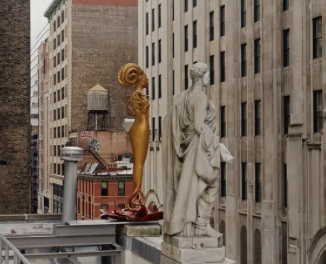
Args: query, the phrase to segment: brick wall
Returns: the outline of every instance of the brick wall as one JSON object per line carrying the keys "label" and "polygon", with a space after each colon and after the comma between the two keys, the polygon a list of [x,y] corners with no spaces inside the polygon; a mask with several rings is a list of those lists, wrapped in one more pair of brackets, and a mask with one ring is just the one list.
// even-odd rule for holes
{"label": "brick wall", "polygon": [[134,88],[124,88],[119,85],[117,81],[117,73],[120,67],[129,62],[138,62],[138,16],[137,7],[131,6],[121,6],[78,4],[73,4],[72,11],[72,96],[71,111],[72,117],[71,124],[71,128],[81,131],[86,130],[87,120],[87,94],[88,90],[98,83],[109,91],[109,105],[110,109],[109,114],[109,124],[112,129],[121,130],[126,113],[122,105],[122,101],[124,97],[132,92]]}
{"label": "brick wall", "polygon": [[0,166],[0,214],[28,213],[30,205],[30,165],[29,163],[30,143],[30,66],[29,62],[30,56],[30,0],[1,0],[0,5],[0,96],[0,160],[7,162],[7,166]]}
{"label": "brick wall", "polygon": [[[101,181],[86,180],[79,176],[78,182],[77,203],[77,220],[90,219],[100,219],[100,213],[101,205],[105,204],[108,205],[108,210],[112,210],[115,206],[114,201],[117,205],[120,204],[125,204],[133,191],[133,183],[131,179],[120,179],[125,181],[125,196],[118,196],[118,180],[108,180],[106,176],[103,181],[108,181],[108,196],[101,196]],[[89,206],[89,197],[91,197],[91,206]],[[91,209],[91,215],[89,214]]]}

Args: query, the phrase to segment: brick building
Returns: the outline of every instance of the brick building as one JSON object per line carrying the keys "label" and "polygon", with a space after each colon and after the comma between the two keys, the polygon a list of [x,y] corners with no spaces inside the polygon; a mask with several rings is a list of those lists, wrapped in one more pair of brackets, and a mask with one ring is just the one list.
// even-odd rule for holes
{"label": "brick building", "polygon": [[137,0],[118,1],[114,0],[54,0],[44,14],[48,18],[50,25],[50,36],[48,42],[48,57],[49,61],[48,88],[42,97],[43,104],[39,111],[44,111],[40,121],[44,124],[44,143],[43,172],[43,181],[47,183],[39,194],[39,213],[44,212],[44,203],[48,204],[48,212],[53,212],[54,201],[53,196],[53,185],[62,186],[63,178],[63,164],[58,154],[61,148],[69,141],[70,135],[82,131],[86,131],[88,114],[87,105],[87,94],[90,88],[99,83],[108,91],[108,130],[113,131],[122,131],[126,114],[122,105],[123,98],[132,92],[133,88],[122,88],[117,84],[116,76],[120,67],[129,62],[137,62],[138,39],[137,34],[138,23]]}
{"label": "brick building", "polygon": [[120,208],[124,208],[126,202],[128,198],[132,193],[133,189],[132,175],[129,175],[122,176],[110,176],[112,175],[104,176],[99,176],[79,175],[78,178],[77,203],[77,220],[96,219],[100,219],[100,209],[113,209],[115,206],[114,201]]}
{"label": "brick building", "polygon": [[0,3],[1,16],[0,29],[0,67],[1,71],[0,76],[0,114],[1,120],[0,133],[0,214],[28,213],[30,210],[30,110],[30,66],[29,62],[30,56],[30,0],[2,0]]}

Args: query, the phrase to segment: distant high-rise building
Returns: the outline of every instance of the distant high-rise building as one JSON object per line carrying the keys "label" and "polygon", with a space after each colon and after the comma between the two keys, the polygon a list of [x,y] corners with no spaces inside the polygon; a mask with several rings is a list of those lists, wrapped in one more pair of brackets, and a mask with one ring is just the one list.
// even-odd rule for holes
{"label": "distant high-rise building", "polygon": [[[324,1],[279,1],[245,0],[234,1],[224,0],[187,1],[183,0],[149,0],[139,2],[139,63],[146,71],[151,86],[146,90],[152,98],[150,116],[152,133],[145,168],[143,187],[147,195],[147,203],[162,203],[164,180],[162,176],[162,139],[163,119],[173,102],[174,96],[191,88],[190,71],[193,64],[200,61],[207,64],[211,79],[210,87],[203,90],[215,105],[218,124],[217,133],[235,158],[234,164],[221,163],[219,196],[216,200],[213,217],[215,228],[225,235],[227,257],[239,263],[267,263],[272,264],[301,263],[326,263],[325,200],[326,176],[326,91],[323,35],[325,31],[326,11]],[[155,20],[155,25],[148,31],[148,22]],[[155,54],[161,54],[161,62],[155,58]],[[161,97],[157,95],[162,85]],[[159,20],[164,21],[159,27]]]}
{"label": "distant high-rise building", "polygon": [[1,120],[0,131],[0,214],[30,213],[30,207],[30,122],[30,15],[30,0],[4,0],[0,2],[1,17],[0,28],[0,116]]}
{"label": "distant high-rise building", "polygon": [[87,122],[89,115],[87,107],[87,92],[99,82],[108,92],[108,109],[106,123],[102,127],[116,131],[123,130],[126,112],[122,104],[123,98],[132,92],[134,88],[126,88],[120,87],[117,81],[117,73],[120,67],[129,62],[138,62],[138,0],[132,0],[117,1],[113,0],[54,0],[45,12],[50,24],[50,35],[46,49],[48,58],[49,68],[44,80],[44,88],[42,92],[42,103],[40,121],[43,125],[42,138],[42,163],[40,167],[40,174],[43,190],[39,192],[39,207],[38,212],[58,212],[53,206],[53,185],[62,185],[64,172],[63,163],[60,159],[59,149],[76,137],[78,132],[87,130]]}

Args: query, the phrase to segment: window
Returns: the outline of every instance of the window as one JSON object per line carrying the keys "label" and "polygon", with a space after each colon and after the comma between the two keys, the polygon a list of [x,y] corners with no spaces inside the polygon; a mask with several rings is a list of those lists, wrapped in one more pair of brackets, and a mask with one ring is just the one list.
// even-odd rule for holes
{"label": "window", "polygon": [[63,44],[64,41],[64,28],[61,33],[61,40]]}
{"label": "window", "polygon": [[57,135],[59,139],[61,137],[60,128],[59,126],[57,129]]}
{"label": "window", "polygon": [[161,143],[162,131],[162,118],[160,115],[158,122],[160,123],[158,124],[159,128],[158,126],[159,131],[158,132],[159,140]]}
{"label": "window", "polygon": [[213,41],[214,39],[214,11],[212,11],[211,13],[210,11],[209,20],[209,27],[210,37],[210,41]]}
{"label": "window", "polygon": [[56,110],[54,110],[53,113],[53,120],[56,121],[56,115],[57,117],[56,113]]}
{"label": "window", "polygon": [[57,56],[57,63],[59,66],[60,62],[60,53],[58,53]]}
{"label": "window", "polygon": [[172,10],[173,20],[174,22],[174,0],[172,2]]}
{"label": "window", "polygon": [[152,77],[152,99],[155,100],[155,77]]}
{"label": "window", "polygon": [[[149,82],[148,85],[146,89],[146,95],[149,95]],[[148,82],[148,79],[147,80]]]}
{"label": "window", "polygon": [[159,28],[161,28],[161,4],[159,4],[158,9],[158,20]]}
{"label": "window", "polygon": [[53,30],[55,33],[56,29],[56,21],[54,21],[53,24]]}
{"label": "window", "polygon": [[118,184],[118,196],[125,196],[125,181],[119,181]]}
{"label": "window", "polygon": [[261,44],[260,39],[256,39],[254,43],[255,62],[253,63],[255,63],[254,67],[255,73],[256,74],[261,72]]}
{"label": "window", "polygon": [[284,164],[283,167],[283,207],[286,208],[287,208],[287,202],[288,204],[287,199],[287,164]]}
{"label": "window", "polygon": [[247,61],[246,50],[247,44],[242,44],[241,47],[241,77],[245,77],[247,74]]}
{"label": "window", "polygon": [[57,166],[57,174],[60,175],[61,173],[61,164],[57,164],[58,168]]}
{"label": "window", "polygon": [[186,25],[185,28],[185,52],[189,51],[188,50],[188,25]]}
{"label": "window", "polygon": [[53,84],[56,85],[56,74],[54,74],[53,79]]}
{"label": "window", "polygon": [[108,205],[106,204],[102,204],[101,207],[102,210],[108,210]]}
{"label": "window", "polygon": [[148,35],[149,31],[149,15],[150,14],[146,13],[146,35]]}
{"label": "window", "polygon": [[314,133],[317,133],[322,131],[323,125],[323,107],[322,94],[322,90],[318,90],[313,92],[313,96],[314,102],[313,101],[314,109]]}
{"label": "window", "polygon": [[220,36],[225,36],[225,6],[221,6],[220,9]]}
{"label": "window", "polygon": [[256,100],[255,103],[255,136],[260,136],[261,134],[261,126],[260,121],[261,123],[261,100]]}
{"label": "window", "polygon": [[158,87],[159,85],[158,90],[159,88],[158,93],[160,99],[162,97],[162,93],[161,88],[162,90],[161,84],[162,86],[161,79],[161,75],[159,75],[159,78],[158,83],[159,81],[158,85]]}
{"label": "window", "polygon": [[260,176],[261,172],[261,164],[259,163],[255,163],[255,201],[256,203],[260,203],[261,201],[261,180]]}
{"label": "window", "polygon": [[188,0],[184,0],[184,8],[185,12],[188,12]]}
{"label": "window", "polygon": [[254,0],[254,22],[258,22],[260,19],[260,0]]}
{"label": "window", "polygon": [[57,148],[58,147],[54,146],[53,151],[53,156],[56,157],[57,155]]}
{"label": "window", "polygon": [[189,89],[188,88],[188,65],[185,65],[185,90]]}
{"label": "window", "polygon": [[214,64],[214,55],[210,56],[210,85],[214,85],[214,67],[215,69]]}
{"label": "window", "polygon": [[290,124],[290,96],[284,96],[284,134],[287,135],[288,133],[288,128]]}
{"label": "window", "polygon": [[60,114],[60,110],[62,109],[58,108],[57,111],[58,117],[58,121],[60,119],[61,115]]}
{"label": "window", "polygon": [[220,80],[221,84],[223,82],[225,82],[225,51],[221,52],[220,53]]}
{"label": "window", "polygon": [[150,67],[149,66],[149,48],[150,47],[146,46],[146,68]]}
{"label": "window", "polygon": [[241,28],[247,27],[246,26],[246,0],[241,0]]}
{"label": "window", "polygon": [[61,23],[65,22],[64,21],[64,11],[62,11],[61,16]]}
{"label": "window", "polygon": [[61,154],[61,146],[59,145],[57,146],[58,150],[58,155],[60,158]]}
{"label": "window", "polygon": [[60,15],[57,19],[57,23],[59,29],[60,26]]}
{"label": "window", "polygon": [[155,118],[152,118],[152,141],[155,141]]}
{"label": "window", "polygon": [[57,168],[56,164],[54,162],[53,167],[53,173],[56,174],[57,172],[56,168]]}
{"label": "window", "polygon": [[322,57],[322,18],[320,17],[313,19],[313,57],[314,59]]}
{"label": "window", "polygon": [[61,71],[61,75],[62,81],[63,81],[65,77],[64,68],[62,68]]}
{"label": "window", "polygon": [[247,104],[248,103],[244,102],[242,103],[241,104],[241,136],[244,137],[247,135]]}
{"label": "window", "polygon": [[62,126],[61,129],[61,136],[62,138],[65,137],[65,133],[64,126]]}
{"label": "window", "polygon": [[243,201],[246,200],[247,200],[247,184],[246,169],[246,165],[248,164],[244,163],[241,163],[241,176],[242,174],[241,180],[241,184],[242,188],[241,197]]}
{"label": "window", "polygon": [[172,41],[172,45],[173,57],[174,59],[174,53],[175,55],[174,49],[175,51],[174,38],[174,32],[173,34]]}
{"label": "window", "polygon": [[89,216],[91,220],[92,218],[92,207],[91,196],[89,196]]}
{"label": "window", "polygon": [[64,107],[61,107],[61,117],[63,120],[64,116]]}
{"label": "window", "polygon": [[174,69],[172,73],[173,77],[173,83],[172,88],[173,86],[173,91],[172,91],[174,96],[175,92],[175,76]]}
{"label": "window", "polygon": [[156,65],[155,64],[155,43],[152,43],[152,66]]}
{"label": "window", "polygon": [[54,137],[55,139],[56,137],[56,128],[53,129]]}
{"label": "window", "polygon": [[289,0],[283,0],[283,11],[289,10]]}
{"label": "window", "polygon": [[290,64],[290,52],[289,35],[289,29],[287,29],[283,31],[283,65],[284,67],[288,67]]}
{"label": "window", "polygon": [[158,59],[160,64],[161,62],[162,57],[161,59],[162,56],[161,55],[162,50],[160,49],[162,49],[161,40],[160,38],[159,42],[158,53]]}
{"label": "window", "polygon": [[220,111],[221,119],[221,138],[226,137],[226,108],[225,106],[221,106],[221,113]]}
{"label": "window", "polygon": [[197,6],[197,0],[193,0],[193,8]]}
{"label": "window", "polygon": [[221,177],[220,175],[221,179],[221,197],[226,197],[226,164],[225,162],[221,162]]}
{"label": "window", "polygon": [[193,48],[197,48],[197,21],[194,21],[193,24]]}
{"label": "window", "polygon": [[61,98],[60,97],[60,90],[58,90],[56,94],[56,92],[54,92],[54,96],[58,95],[57,96],[57,98],[58,102],[59,102]]}
{"label": "window", "polygon": [[61,95],[63,101],[64,98],[64,86],[61,90]]}
{"label": "window", "polygon": [[152,33],[155,29],[155,9],[152,9]]}
{"label": "window", "polygon": [[[259,229],[256,229],[254,233],[254,264],[261,264],[262,262],[262,254],[261,237],[261,233]],[[282,264],[287,264],[283,262],[282,262]]]}
{"label": "window", "polygon": [[53,59],[53,67],[56,67],[56,55]]}
{"label": "window", "polygon": [[57,74],[57,82],[59,83],[61,80],[60,75],[60,71],[58,71]]}
{"label": "window", "polygon": [[57,37],[57,44],[59,47],[60,43],[60,33]]}
{"label": "window", "polygon": [[108,196],[108,182],[101,182],[101,196]]}
{"label": "window", "polygon": [[53,42],[53,50],[57,49],[56,48],[56,39],[54,39]]}

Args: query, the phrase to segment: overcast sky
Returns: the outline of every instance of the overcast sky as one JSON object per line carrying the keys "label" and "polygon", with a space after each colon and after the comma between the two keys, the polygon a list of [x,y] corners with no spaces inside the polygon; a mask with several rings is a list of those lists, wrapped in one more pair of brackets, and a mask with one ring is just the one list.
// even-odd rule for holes
{"label": "overcast sky", "polygon": [[44,16],[44,13],[47,8],[53,0],[31,0],[31,45],[33,46],[35,42],[37,36],[40,32],[47,24],[47,20]]}

